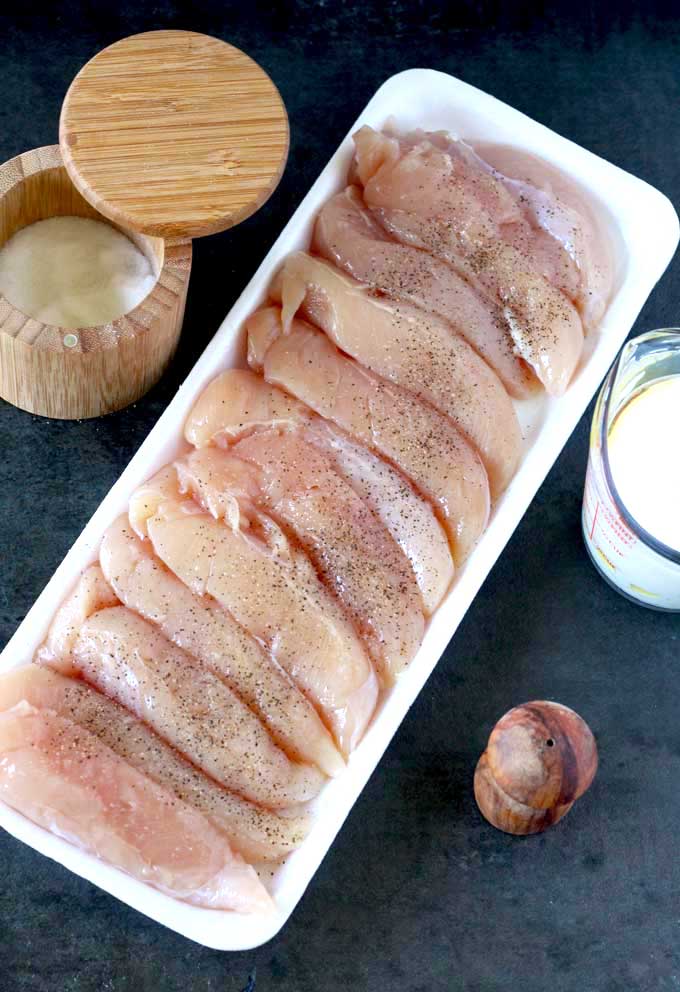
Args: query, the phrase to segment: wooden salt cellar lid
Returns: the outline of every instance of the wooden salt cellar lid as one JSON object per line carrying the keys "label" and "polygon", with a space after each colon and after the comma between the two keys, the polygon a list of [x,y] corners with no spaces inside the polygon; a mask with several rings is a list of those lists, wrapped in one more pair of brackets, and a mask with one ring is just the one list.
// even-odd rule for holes
{"label": "wooden salt cellar lid", "polygon": [[274,191],[282,175],[288,153],[289,133],[287,114],[280,96],[269,76],[246,54],[219,39],[188,31],[166,30],[143,33],[121,40],[95,55],[76,76],[65,98],[60,119],[60,147],[69,176],[80,193],[97,211],[121,226],[159,237],[193,238],[225,230],[253,214]]}

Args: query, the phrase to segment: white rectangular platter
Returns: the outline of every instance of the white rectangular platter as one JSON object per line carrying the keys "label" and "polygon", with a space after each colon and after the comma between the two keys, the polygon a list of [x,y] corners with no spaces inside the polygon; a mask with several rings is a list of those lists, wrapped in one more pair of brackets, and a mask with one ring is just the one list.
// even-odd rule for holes
{"label": "white rectangular platter", "polygon": [[[492,97],[444,73],[415,68],[392,77],[379,89],[355,123],[380,127],[392,116],[404,128],[447,129],[471,141],[488,141],[518,146],[551,162],[579,182],[590,195],[594,209],[607,228],[614,244],[616,269],[615,292],[599,332],[590,338],[581,368],[563,399],[543,400],[520,412],[527,434],[526,452],[518,473],[496,507],[490,525],[431,622],[418,655],[385,700],[342,776],[328,784],[317,801],[313,827],[304,844],[279,867],[268,884],[278,911],[265,919],[192,907],[161,894],[42,830],[15,812],[0,804],[0,825],[16,837],[160,923],[208,947],[225,950],[245,950],[272,939],[290,916],[395,732],[441,656],[480,587],[587,406],[650,293],[672,257],[678,241],[678,219],[670,202],[657,190],[563,138]],[[322,203],[344,184],[353,146],[348,134],[280,236],[164,414],[100,506],[0,656],[2,671],[29,662],[60,602],[86,565],[95,559],[103,530],[125,509],[133,489],[178,453],[184,419],[200,391],[220,370],[243,363],[242,321],[264,300],[268,283],[288,252],[308,246],[313,220]]]}

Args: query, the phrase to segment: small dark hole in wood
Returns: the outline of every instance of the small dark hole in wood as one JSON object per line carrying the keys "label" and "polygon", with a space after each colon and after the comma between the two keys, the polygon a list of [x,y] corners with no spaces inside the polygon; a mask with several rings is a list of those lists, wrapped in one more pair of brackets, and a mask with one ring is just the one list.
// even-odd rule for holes
{"label": "small dark hole in wood", "polygon": [[548,739],[546,742],[547,746],[549,747],[553,747],[554,745],[554,740],[552,739]]}

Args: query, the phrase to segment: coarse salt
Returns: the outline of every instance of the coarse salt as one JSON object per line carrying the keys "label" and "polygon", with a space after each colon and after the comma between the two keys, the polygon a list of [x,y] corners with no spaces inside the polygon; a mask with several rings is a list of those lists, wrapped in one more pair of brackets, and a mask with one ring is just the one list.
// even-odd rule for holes
{"label": "coarse salt", "polygon": [[70,329],[102,325],[130,312],[146,298],[153,288],[157,278],[150,261],[130,239],[107,223],[74,216],[60,216],[33,223],[14,234],[0,250],[0,291],[12,305],[25,314],[48,324]]}

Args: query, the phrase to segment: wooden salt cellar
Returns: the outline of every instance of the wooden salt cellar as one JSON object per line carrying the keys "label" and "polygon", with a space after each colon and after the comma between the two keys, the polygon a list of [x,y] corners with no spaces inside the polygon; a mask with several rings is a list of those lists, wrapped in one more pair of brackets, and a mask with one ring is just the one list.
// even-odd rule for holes
{"label": "wooden salt cellar", "polygon": [[59,145],[32,150],[0,166],[0,247],[19,229],[39,220],[66,215],[106,220],[129,237],[150,260],[158,283],[138,308],[103,326],[73,329],[47,325],[22,313],[0,294],[0,396],[15,405],[39,415],[68,419],[93,417],[119,409],[141,397],[162,375],[175,351],[181,330],[191,267],[191,239],[233,227],[256,211],[277,187],[287,159],[289,133],[286,111],[276,87],[262,69],[243,52],[215,38],[186,31],[155,31],[127,38],[98,53],[76,76],[63,103]]}

